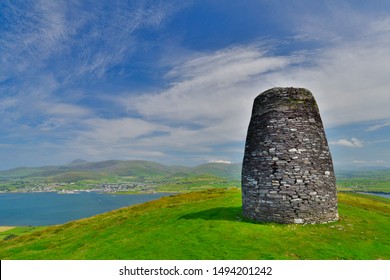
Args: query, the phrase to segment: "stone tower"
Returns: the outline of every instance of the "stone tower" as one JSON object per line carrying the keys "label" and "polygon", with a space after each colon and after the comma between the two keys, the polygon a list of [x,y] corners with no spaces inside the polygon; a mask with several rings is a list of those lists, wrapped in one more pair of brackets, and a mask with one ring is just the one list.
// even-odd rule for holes
{"label": "stone tower", "polygon": [[302,88],[273,88],[262,93],[255,98],[246,141],[242,172],[242,185],[243,215],[250,219],[267,222],[288,223],[323,223],[338,220],[337,197],[335,179],[332,160],[319,111],[315,100],[310,91]]}

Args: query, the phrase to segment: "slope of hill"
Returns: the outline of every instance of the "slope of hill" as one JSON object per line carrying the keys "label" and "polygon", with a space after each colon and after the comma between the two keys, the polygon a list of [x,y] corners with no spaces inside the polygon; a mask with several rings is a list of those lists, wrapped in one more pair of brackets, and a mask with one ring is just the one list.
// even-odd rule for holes
{"label": "slope of hill", "polygon": [[212,163],[201,165],[196,167],[174,166],[168,166],[154,162],[137,160],[126,161],[114,160],[110,160],[98,162],[87,162],[83,160],[75,160],[68,164],[60,166],[49,166],[29,168],[17,168],[0,172],[0,191],[19,191],[23,192],[49,190],[54,191],[58,189],[93,189],[100,188],[105,184],[120,184],[126,188],[130,185],[139,187],[131,187],[132,192],[136,189],[146,189],[149,191],[159,190],[172,191],[191,191],[196,189],[200,190],[212,187],[216,187],[231,186],[231,184],[226,184],[225,180],[234,180],[236,185],[240,177],[241,169],[241,164]]}
{"label": "slope of hill", "polygon": [[240,163],[206,163],[208,164],[203,164],[196,167],[190,169],[190,172],[196,174],[211,174],[220,177],[230,179],[234,179],[239,180],[241,177],[241,170],[242,164]]}
{"label": "slope of hill", "polygon": [[0,242],[0,259],[9,259],[147,259],[390,259],[390,205],[389,200],[354,194],[339,194],[339,207],[340,221],[321,225],[295,225],[259,224],[243,220],[241,214],[241,192],[237,189],[216,189],[200,192],[195,192],[162,198],[151,202],[117,210],[89,218],[47,228],[34,233]]}
{"label": "slope of hill", "polygon": [[383,180],[390,180],[390,170],[389,168],[375,169],[370,169],[366,168],[368,169],[360,169],[350,170],[342,169],[336,170],[336,176],[341,179],[364,178],[362,177],[367,178]]}
{"label": "slope of hill", "polygon": [[132,161],[106,160],[108,161],[96,162],[74,161],[70,164],[58,166],[49,166],[29,168],[25,167],[17,168],[0,172],[0,176],[17,177],[48,177],[70,172],[89,172],[97,174],[101,173],[107,175],[130,176],[161,176],[181,170],[179,167],[170,167],[157,163],[153,162],[136,160]]}
{"label": "slope of hill", "polygon": [[[88,162],[79,159],[65,165],[57,166],[48,166],[28,168],[24,167],[4,171],[0,171],[0,190],[17,189],[37,183],[48,183],[63,182],[67,183],[76,182],[81,182],[86,180],[93,181],[88,183],[97,183],[101,181],[109,182],[113,183],[122,180],[129,181],[131,177],[141,181],[146,178],[155,181],[164,178],[163,185],[171,184],[179,180],[192,177],[206,174],[219,177],[221,179],[239,181],[241,177],[241,163],[234,163],[230,164],[222,163],[209,163],[200,165],[195,167],[175,166],[168,166],[154,162],[137,160],[126,161],[114,160],[110,160],[98,162]],[[390,192],[390,169],[378,169],[376,170],[336,170],[337,185],[344,190],[376,192]]]}
{"label": "slope of hill", "polygon": [[5,177],[48,177],[70,172],[90,172],[96,174],[103,174],[107,176],[113,175],[124,176],[146,176],[150,177],[157,176],[168,176],[177,173],[182,173],[186,175],[210,174],[226,178],[239,178],[241,170],[241,164],[210,163],[191,168],[192,167],[176,166],[168,166],[154,162],[137,160],[124,161],[116,160],[110,160],[98,162],[88,162],[81,160],[75,160],[69,164],[58,166],[28,167],[23,167],[2,171],[0,171],[0,176]]}

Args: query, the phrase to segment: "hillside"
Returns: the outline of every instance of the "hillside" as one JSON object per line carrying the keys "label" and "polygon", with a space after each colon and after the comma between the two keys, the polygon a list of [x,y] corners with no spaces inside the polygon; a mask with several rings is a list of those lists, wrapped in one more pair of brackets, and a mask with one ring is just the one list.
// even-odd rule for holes
{"label": "hillside", "polygon": [[[110,160],[98,162],[88,162],[84,160],[78,159],[68,164],[58,166],[26,167],[15,168],[10,170],[0,171],[0,190],[5,189],[17,189],[32,183],[77,182],[89,181],[86,183],[93,183],[127,181],[138,181],[146,179],[154,181],[164,179],[169,185],[181,178],[186,178],[203,175],[217,176],[221,181],[222,179],[240,181],[242,163],[234,163],[230,164],[222,163],[208,163],[199,165],[194,167],[178,166],[168,166],[154,162],[137,160],[124,161],[116,160]],[[337,185],[344,190],[363,191],[390,192],[390,169],[376,169],[372,170],[368,169],[350,170],[336,169]]]}
{"label": "hillside", "polygon": [[81,160],[75,160],[68,164],[57,166],[29,167],[21,167],[8,170],[0,171],[0,177],[7,177],[14,178],[21,177],[25,178],[32,177],[42,177],[47,178],[64,177],[68,174],[76,173],[83,174],[86,179],[93,177],[125,176],[148,177],[168,176],[182,173],[183,176],[205,174],[210,174],[225,178],[240,178],[241,168],[241,164],[235,164],[215,163],[203,164],[195,167],[175,166],[168,166],[154,162],[138,160],[121,161],[119,160],[110,160],[98,162],[88,162]]}
{"label": "hillside", "polygon": [[336,174],[337,184],[341,189],[346,190],[356,191],[371,192],[377,192],[390,193],[390,169],[381,169],[373,170],[363,169],[361,170],[336,170]]}
{"label": "hillside", "polygon": [[0,259],[188,259],[390,259],[390,200],[355,194],[339,193],[339,206],[340,222],[320,225],[296,225],[258,224],[243,220],[241,214],[241,194],[239,189],[232,189],[220,189],[189,193],[167,197],[143,204],[121,209],[86,219],[52,227],[20,237],[0,242]]}
{"label": "hillside", "polygon": [[367,168],[357,169],[349,169],[351,170],[344,169],[336,170],[336,176],[341,179],[345,179],[350,178],[348,179],[357,178],[368,178],[382,180],[390,180],[390,168],[383,168],[371,169]]}
{"label": "hillside", "polygon": [[[64,174],[78,172],[88,174],[87,177],[98,176],[145,176],[149,177],[158,176],[174,176],[183,177],[202,174],[209,174],[228,179],[240,179],[242,163],[233,163],[229,164],[223,163],[208,163],[199,165],[194,167],[178,166],[168,166],[154,162],[138,160],[120,161],[122,160],[109,160],[98,162],[88,162],[84,160],[78,159],[68,164],[55,166],[29,167],[20,167],[8,170],[0,171],[0,177],[24,178],[33,177],[47,177],[60,176]],[[373,180],[386,181],[390,182],[390,168],[372,170],[363,168],[358,170],[348,169],[335,169],[337,179],[341,182],[348,180],[359,179],[363,178]]]}
{"label": "hillside", "polygon": [[121,176],[160,176],[169,174],[181,170],[179,167],[169,167],[158,163],[138,160],[130,161],[110,160],[98,162],[89,162],[78,160],[70,163],[70,164],[58,166],[47,166],[30,168],[28,167],[22,167],[4,171],[0,171],[0,176],[7,177],[50,177],[75,172],[80,172],[98,175],[110,176],[114,175]]}
{"label": "hillside", "polygon": [[220,177],[230,179],[240,180],[241,178],[241,172],[242,164],[240,163],[206,163],[208,164],[203,164],[196,167],[190,169],[189,172],[195,174],[211,174]]}
{"label": "hillside", "polygon": [[[176,166],[168,166],[158,163],[148,161],[134,160],[130,161],[110,160],[98,162],[88,162],[79,159],[65,165],[59,166],[49,166],[29,168],[17,168],[0,172],[0,192],[17,191],[21,192],[38,191],[56,191],[65,189],[69,190],[100,189],[105,187],[109,184],[115,184],[123,190],[138,191],[184,191],[193,190],[194,187],[201,189],[226,186],[227,181],[233,180],[238,183],[241,173],[241,164],[235,164],[215,163],[205,164],[194,167]],[[230,182],[227,186],[231,186]],[[168,186],[172,186],[171,190]]]}

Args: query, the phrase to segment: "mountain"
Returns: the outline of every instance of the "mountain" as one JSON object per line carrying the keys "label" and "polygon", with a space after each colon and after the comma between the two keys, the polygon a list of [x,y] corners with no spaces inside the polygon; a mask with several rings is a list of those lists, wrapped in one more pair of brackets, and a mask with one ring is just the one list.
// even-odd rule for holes
{"label": "mountain", "polygon": [[[17,178],[39,177],[44,178],[50,178],[61,181],[74,181],[86,179],[97,179],[112,176],[154,177],[186,177],[196,175],[208,174],[228,179],[240,180],[241,176],[241,163],[222,163],[218,162],[202,164],[194,167],[176,166],[169,166],[154,162],[149,161],[135,160],[124,161],[118,160],[109,160],[97,162],[89,162],[81,159],[77,159],[67,164],[56,166],[28,167],[21,167],[3,171],[0,171],[0,177]],[[370,168],[348,169],[336,168],[335,171],[338,181],[346,179],[361,178],[390,181],[390,168]]]}
{"label": "mountain", "polygon": [[68,164],[70,165],[74,165],[77,164],[75,165],[80,164],[87,163],[87,161],[82,159],[77,159],[75,160],[74,160]]}
{"label": "mountain", "polygon": [[242,164],[240,163],[206,163],[208,164],[203,164],[190,169],[190,172],[196,174],[211,174],[220,177],[231,179],[235,179],[240,180],[241,176],[241,170]]}
{"label": "mountain", "polygon": [[209,174],[228,179],[239,179],[241,171],[241,164],[212,163],[204,164],[195,167],[173,166],[167,166],[156,162],[137,160],[124,161],[118,160],[111,160],[96,162],[88,162],[84,160],[77,159],[68,164],[59,166],[27,167],[23,167],[0,171],[0,177],[20,178],[37,177],[50,178],[67,181],[74,181],[86,179],[93,179],[111,176],[157,177],[167,177],[165,176],[185,177],[190,175]]}

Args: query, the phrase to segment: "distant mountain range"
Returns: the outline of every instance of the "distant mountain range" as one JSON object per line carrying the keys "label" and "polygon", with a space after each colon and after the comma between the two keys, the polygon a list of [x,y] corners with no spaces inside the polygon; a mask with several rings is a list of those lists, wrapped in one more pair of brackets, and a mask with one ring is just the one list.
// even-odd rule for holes
{"label": "distant mountain range", "polygon": [[[73,181],[89,179],[96,179],[114,176],[154,177],[187,177],[195,175],[208,174],[228,179],[240,180],[242,163],[222,163],[218,162],[202,164],[194,167],[177,166],[169,166],[154,162],[149,161],[135,160],[124,161],[118,160],[109,160],[97,162],[89,162],[81,159],[77,159],[67,164],[55,166],[29,167],[21,167],[3,171],[0,171],[0,177],[19,178],[38,177],[45,178],[49,178],[60,181]],[[336,176],[338,179],[349,178],[360,178],[365,177],[387,180],[390,176],[390,168],[371,168],[367,168],[350,169],[336,168]]]}
{"label": "distant mountain range", "polygon": [[185,177],[193,175],[205,174],[209,174],[228,179],[241,179],[241,163],[206,163],[195,167],[175,166],[168,166],[154,162],[138,160],[123,161],[119,160],[110,160],[98,162],[88,162],[84,160],[78,159],[67,164],[56,166],[28,167],[21,167],[3,171],[0,171],[0,177],[16,177],[21,178],[26,177],[49,177],[55,179],[61,179],[71,178],[75,180],[92,179],[96,179],[111,176],[124,176],[147,177],[171,176],[178,177]]}

